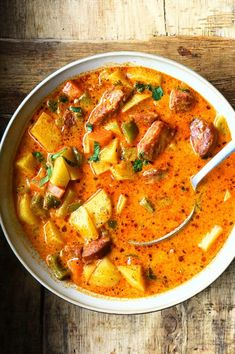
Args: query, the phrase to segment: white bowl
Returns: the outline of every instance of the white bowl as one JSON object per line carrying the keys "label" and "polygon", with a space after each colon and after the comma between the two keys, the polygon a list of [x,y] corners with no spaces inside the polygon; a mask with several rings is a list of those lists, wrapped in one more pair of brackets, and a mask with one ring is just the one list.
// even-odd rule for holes
{"label": "white bowl", "polygon": [[25,128],[35,109],[42,100],[46,96],[65,80],[84,72],[110,64],[121,64],[130,63],[155,69],[183,81],[200,93],[214,106],[217,111],[226,117],[233,137],[235,140],[235,113],[230,105],[226,100],[212,85],[199,75],[186,67],[168,59],[162,57],[136,52],[114,52],[97,55],[73,62],[56,71],[35,87],[23,101],[14,114],[6,130],[2,140],[0,154],[0,165],[2,169],[0,196],[1,223],[7,240],[14,253],[29,272],[45,287],[60,297],[72,303],[85,308],[107,313],[130,314],[144,313],[163,309],[181,302],[193,296],[207,287],[226,269],[234,257],[235,229],[234,227],[224,245],[212,262],[203,270],[191,279],[176,288],[154,296],[136,299],[119,299],[90,294],[78,290],[74,287],[54,279],[50,273],[46,265],[32,248],[16,216],[12,194],[13,162],[15,154]]}

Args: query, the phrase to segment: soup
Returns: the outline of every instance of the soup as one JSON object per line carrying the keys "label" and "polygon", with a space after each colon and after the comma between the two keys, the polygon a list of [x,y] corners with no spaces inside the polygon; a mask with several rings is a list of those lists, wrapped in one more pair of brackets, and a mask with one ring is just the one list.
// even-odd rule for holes
{"label": "soup", "polygon": [[[233,186],[235,182],[234,174],[235,162],[234,154],[213,171],[200,185],[195,193],[191,186],[190,178],[231,139],[225,118],[215,112],[214,108],[198,93],[179,80],[151,69],[131,66],[120,66],[104,68],[81,75],[65,82],[47,97],[35,111],[23,136],[15,160],[14,189],[15,202],[18,217],[27,236],[42,259],[46,261],[53,276],[62,281],[67,281],[76,285],[78,289],[108,296],[133,298],[156,294],[178,286],[202,270],[212,260],[223,245],[233,226],[235,213]],[[133,245],[131,241],[143,242],[159,238],[177,227],[189,214],[196,203],[196,211],[190,223],[175,236],[152,246]]]}

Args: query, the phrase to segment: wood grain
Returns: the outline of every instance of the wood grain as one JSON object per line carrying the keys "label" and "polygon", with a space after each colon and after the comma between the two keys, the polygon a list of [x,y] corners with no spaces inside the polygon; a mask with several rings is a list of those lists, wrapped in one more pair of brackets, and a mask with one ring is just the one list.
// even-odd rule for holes
{"label": "wood grain", "polygon": [[[235,265],[234,261],[224,274],[210,287],[193,298],[181,304],[159,312],[144,315],[124,316],[101,314],[82,309],[66,302],[44,289],[24,270],[6,245],[3,239],[0,245],[0,265],[3,270],[0,285],[1,300],[0,304],[1,318],[0,324],[1,344],[1,353],[67,354],[163,354],[174,353],[193,354],[235,354],[235,284],[233,280],[235,275]],[[175,38],[164,37],[145,42],[107,43],[109,42],[91,43],[52,41],[1,41],[0,50],[0,125],[2,129],[19,103],[33,87],[54,70],[76,59],[101,52],[119,50],[137,50],[165,56],[187,65],[201,74],[214,84],[235,107],[235,78],[234,73],[235,41],[215,38]]]}
{"label": "wood grain", "polygon": [[155,36],[164,35],[195,35],[235,37],[235,4],[234,0],[163,0],[78,0],[55,0],[42,1],[38,0],[6,0],[0,2],[0,13],[4,17],[0,23],[0,30],[3,38],[29,39],[36,38],[70,39],[84,41],[115,40],[149,40]]}

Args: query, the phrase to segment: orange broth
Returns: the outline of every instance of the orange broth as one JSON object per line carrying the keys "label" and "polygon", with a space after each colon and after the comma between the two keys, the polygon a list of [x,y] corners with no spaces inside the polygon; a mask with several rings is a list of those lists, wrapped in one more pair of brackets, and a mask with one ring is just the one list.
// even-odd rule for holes
{"label": "orange broth", "polygon": [[[201,184],[195,194],[190,184],[190,177],[199,171],[207,161],[196,155],[191,147],[189,125],[194,117],[202,118],[209,122],[213,122],[216,115],[215,109],[198,93],[191,89],[196,99],[196,105],[186,112],[177,113],[169,109],[169,96],[172,89],[185,84],[165,74],[161,74],[161,84],[164,94],[159,100],[148,98],[124,113],[119,109],[104,121],[116,118],[120,128],[123,121],[127,121],[131,115],[144,110],[157,112],[160,119],[176,129],[176,133],[170,145],[150,164],[146,164],[140,172],[136,172],[130,180],[116,181],[109,171],[95,177],[88,160],[92,153],[86,154],[81,168],[81,176],[78,180],[68,182],[76,192],[78,199],[84,202],[100,189],[104,189],[112,202],[112,214],[111,219],[116,221],[116,228],[104,225],[112,240],[111,251],[107,256],[114,265],[141,265],[146,290],[142,292],[130,285],[122,275],[115,286],[108,287],[94,285],[84,279],[82,272],[83,264],[81,263],[81,274],[77,277],[71,277],[71,281],[75,281],[79,288],[88,290],[94,293],[117,297],[138,297],[156,294],[178,286],[191,278],[209,264],[223,245],[233,226],[235,215],[234,188],[235,154],[231,156],[212,172]],[[21,221],[23,229],[42,259],[46,260],[47,256],[59,252],[66,246],[83,245],[84,240],[69,222],[69,216],[62,218],[56,217],[56,209],[50,209],[46,217],[38,218],[38,222],[33,226]],[[83,111],[83,116],[71,127],[61,127],[62,139],[55,153],[67,146],[72,146],[83,152],[83,137],[86,132],[86,123],[92,110],[98,103],[102,95],[111,85],[109,81],[100,79],[106,69],[95,70],[73,79],[82,93],[89,92],[91,108]],[[51,112],[47,105],[48,99],[56,100],[61,93],[64,83],[44,100],[35,112],[22,138],[16,157],[16,162],[29,152],[38,151],[46,156],[48,152],[28,133],[42,112],[48,113],[55,121],[58,117],[57,112]],[[156,245],[144,247],[129,244],[127,240],[147,241],[164,235],[180,224],[190,212],[196,200],[198,207],[192,221],[177,235]],[[63,245],[50,244],[46,243],[43,226],[49,219],[53,221],[62,235],[64,241]],[[16,168],[14,182],[16,209],[22,197],[22,189],[25,191],[26,180],[33,177],[23,170]],[[197,245],[215,224],[223,227],[223,232],[206,252]],[[167,175],[156,183],[150,185],[145,183],[142,173],[150,168],[163,168],[167,170]],[[230,134],[228,130],[219,133],[219,138],[214,154],[222,148],[230,139]],[[145,195],[155,207],[155,211],[151,214],[138,203]],[[120,194],[127,196],[127,203],[119,216],[115,210]],[[149,127],[138,121],[139,134],[131,146],[136,146]],[[127,144],[123,135],[113,135],[119,139],[119,143]],[[226,190],[230,191],[231,197],[224,203],[224,197]],[[61,261],[65,267],[69,259],[62,255]],[[106,70],[110,74],[117,69],[113,67]],[[122,73],[128,72],[128,67],[121,67]],[[74,104],[74,99],[69,99],[68,105]],[[29,190],[25,192],[32,196],[34,192]],[[35,176],[39,168],[38,164],[35,168]],[[153,276],[148,276],[149,268]],[[135,82],[129,80],[134,88]]]}

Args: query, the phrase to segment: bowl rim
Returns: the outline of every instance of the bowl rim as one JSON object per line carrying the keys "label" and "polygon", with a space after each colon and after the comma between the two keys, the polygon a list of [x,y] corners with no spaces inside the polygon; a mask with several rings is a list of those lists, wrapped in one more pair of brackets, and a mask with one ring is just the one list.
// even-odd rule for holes
{"label": "bowl rim", "polygon": [[[74,300],[65,295],[54,287],[45,282],[41,277],[32,270],[18,252],[9,235],[1,212],[0,221],[5,237],[13,252],[30,274],[42,285],[56,295],[69,302],[87,309],[110,314],[137,314],[148,313],[164,309],[168,307],[176,305],[194,296],[209,286],[220,276],[233,260],[235,256],[235,254],[230,253],[229,258],[225,251],[225,244],[227,250],[232,244],[232,234],[235,228],[231,232],[224,244],[215,257],[203,270],[187,281],[177,287],[165,292],[151,296],[123,301],[115,298],[115,302],[110,298],[103,300],[112,303],[126,303],[126,309],[125,306],[118,310],[111,308],[100,308],[90,303],[85,304],[78,300]],[[115,57],[120,57],[127,58],[127,61],[122,63],[131,63],[135,57],[143,59],[149,59],[163,62],[171,66],[176,67],[188,73],[193,78],[200,81],[216,94],[233,114],[235,118],[235,113],[231,105],[215,87],[200,75],[191,69],[173,60],[157,55],[134,51],[114,51],[90,56],[72,62],[60,68],[49,75],[33,88],[30,92],[24,99],[15,111],[5,130],[1,141],[0,150],[0,158],[3,153],[3,149],[9,133],[14,122],[22,108],[29,102],[31,97],[41,88],[61,73],[67,70],[87,62],[103,58],[113,60],[115,65]],[[145,300],[164,297],[166,293],[174,292],[178,288],[184,289],[184,286],[191,282],[201,274],[212,267],[215,262],[217,267],[216,271],[208,279],[197,286],[192,287],[190,294],[187,291],[174,299],[166,303],[162,306],[156,306],[144,307],[144,309],[128,309],[128,304],[131,302],[141,303],[140,299],[145,299]],[[89,297],[96,303],[97,298],[95,293],[94,295],[84,295]],[[231,133],[235,139],[235,128]],[[67,79],[71,78],[73,76],[68,76]],[[226,254],[226,261],[223,259]],[[148,62],[145,66],[148,67]],[[75,290],[79,293],[79,290]]]}

